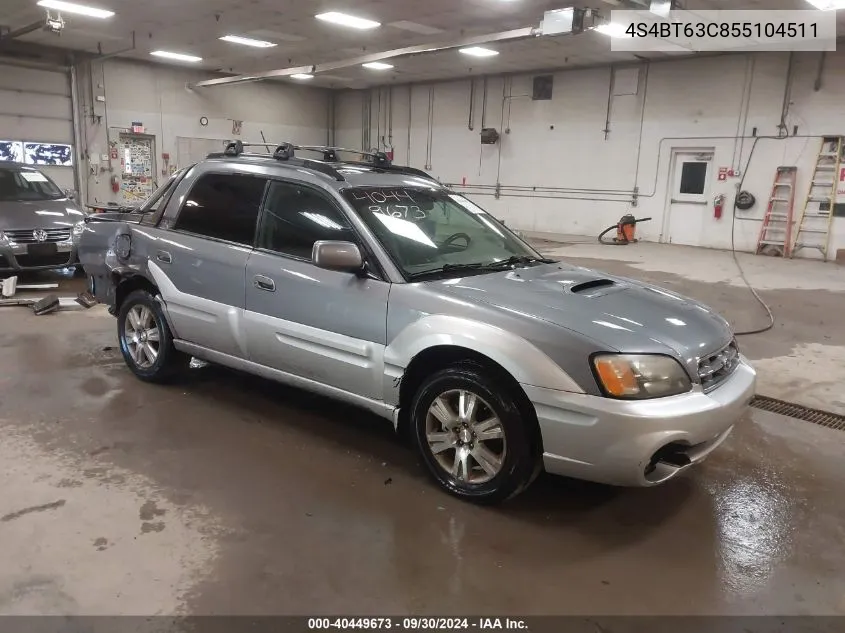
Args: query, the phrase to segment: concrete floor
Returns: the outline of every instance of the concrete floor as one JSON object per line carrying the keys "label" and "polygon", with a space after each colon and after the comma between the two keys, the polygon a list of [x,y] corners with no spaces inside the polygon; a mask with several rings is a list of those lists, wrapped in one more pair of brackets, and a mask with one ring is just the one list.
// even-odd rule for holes
{"label": "concrete floor", "polygon": [[[520,498],[500,508],[480,508],[456,501],[430,485],[412,451],[393,437],[389,424],[360,411],[268,382],[214,367],[194,371],[179,385],[159,388],[136,381],[125,368],[115,347],[115,322],[101,306],[90,310],[35,317],[25,308],[0,309],[0,614],[399,614],[409,612],[451,614],[845,614],[845,507],[841,502],[845,490],[844,433],[753,410],[729,440],[705,464],[663,487],[645,490],[615,489],[545,476]],[[663,277],[680,289],[686,273],[676,261],[673,276],[649,268],[657,259],[647,263],[603,263]],[[692,291],[733,292],[734,285],[690,281]],[[604,254],[564,246],[567,257],[584,261]],[[783,290],[782,303],[807,304],[802,293],[792,302]],[[818,330],[808,330],[799,340],[809,344]],[[647,252],[639,246],[625,257]],[[740,314],[749,323],[760,315]]]}

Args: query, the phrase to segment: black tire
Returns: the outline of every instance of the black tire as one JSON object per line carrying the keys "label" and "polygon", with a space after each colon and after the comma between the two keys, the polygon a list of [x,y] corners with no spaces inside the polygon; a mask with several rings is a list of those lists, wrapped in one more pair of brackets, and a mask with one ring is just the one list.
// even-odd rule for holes
{"label": "black tire", "polygon": [[[191,357],[177,350],[173,345],[173,337],[158,301],[145,290],[136,290],[129,294],[122,303],[118,315],[118,334],[120,350],[128,367],[139,379],[153,383],[164,383],[170,381],[187,368]],[[131,311],[144,308],[149,311],[151,319],[158,333],[158,346],[156,358],[149,366],[143,366],[133,357],[133,350],[138,348],[127,342],[127,320]],[[149,363],[149,358],[145,355],[141,363]]]}
{"label": "black tire", "polygon": [[[534,417],[528,412],[511,385],[498,374],[475,362],[463,362],[439,371],[427,378],[418,389],[411,408],[410,423],[415,443],[430,475],[446,491],[459,498],[481,504],[497,504],[518,495],[535,479],[540,469],[538,434]],[[442,395],[461,390],[473,393],[480,398],[480,406],[499,419],[506,449],[498,472],[487,481],[472,482],[473,475],[465,472],[462,478],[448,471],[434,454],[427,438],[430,424],[437,424],[429,418],[429,410],[436,399]],[[457,460],[457,449],[448,448],[441,452],[443,461]],[[483,479],[491,474],[484,472],[479,462],[473,458],[470,462]],[[456,435],[455,441],[460,441],[460,436]]]}

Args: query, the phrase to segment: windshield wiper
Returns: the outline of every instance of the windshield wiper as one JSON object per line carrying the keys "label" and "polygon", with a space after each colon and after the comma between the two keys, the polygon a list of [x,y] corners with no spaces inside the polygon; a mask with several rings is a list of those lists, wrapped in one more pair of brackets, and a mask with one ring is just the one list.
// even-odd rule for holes
{"label": "windshield wiper", "polygon": [[430,276],[468,270],[472,270],[472,271],[484,269],[486,265],[482,262],[477,263],[459,264],[448,263],[442,266],[408,274],[409,279],[417,279]]}
{"label": "windshield wiper", "polygon": [[493,269],[493,270],[506,268],[517,265],[524,265],[536,263],[548,264],[549,263],[555,263],[555,261],[547,258],[538,258],[531,256],[516,256],[516,255],[509,258],[487,264],[483,266],[486,269]]}
{"label": "windshield wiper", "polygon": [[513,256],[507,259],[489,263],[481,262],[462,264],[456,264],[448,263],[440,267],[430,269],[409,274],[409,279],[415,279],[442,274],[464,271],[494,271],[506,269],[512,266],[536,263],[555,263],[554,260],[529,256]]}

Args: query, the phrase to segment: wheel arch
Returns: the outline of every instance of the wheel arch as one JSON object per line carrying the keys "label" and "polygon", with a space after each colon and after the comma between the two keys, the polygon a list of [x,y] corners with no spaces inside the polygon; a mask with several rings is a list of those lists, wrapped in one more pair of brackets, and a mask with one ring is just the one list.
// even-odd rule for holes
{"label": "wheel arch", "polygon": [[532,430],[536,430],[534,439],[542,451],[542,440],[539,430],[539,425],[534,407],[520,384],[507,369],[493,359],[470,348],[458,345],[436,345],[424,349],[413,357],[404,372],[399,386],[399,405],[397,421],[397,432],[405,438],[409,432],[411,406],[415,395],[426,378],[434,372],[464,363],[475,365],[493,374],[495,378],[505,384],[516,399],[523,414],[527,417]]}
{"label": "wheel arch", "polygon": [[461,362],[472,362],[487,370],[508,387],[531,425],[537,448],[542,452],[542,439],[535,409],[523,388],[523,384],[575,392],[583,392],[580,386],[558,365],[529,341],[514,333],[486,323],[464,318],[442,315],[429,315],[406,327],[385,350],[386,378],[392,378],[392,400],[397,406],[395,422],[399,434],[407,434],[410,424],[410,411],[413,398],[425,378],[434,372]]}
{"label": "wheel arch", "polygon": [[114,314],[119,312],[124,300],[133,292],[137,290],[144,290],[150,293],[154,297],[160,293],[154,282],[142,274],[132,270],[114,270],[111,274],[115,289]]}
{"label": "wheel arch", "polygon": [[[403,329],[385,349],[384,356],[386,376],[395,378],[397,386],[414,359],[427,350],[433,348],[452,347],[464,349],[501,367],[514,380],[518,383],[556,390],[584,394],[583,388],[559,365],[530,341],[515,333],[487,323],[465,318],[445,315],[429,315],[414,322]],[[393,393],[394,403],[399,399]]]}

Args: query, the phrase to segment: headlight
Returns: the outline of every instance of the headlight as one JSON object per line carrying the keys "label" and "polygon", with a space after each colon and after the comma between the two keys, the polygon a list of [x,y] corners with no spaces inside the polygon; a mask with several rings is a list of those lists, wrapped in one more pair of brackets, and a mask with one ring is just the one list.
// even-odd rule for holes
{"label": "headlight", "polygon": [[1,232],[0,230],[0,245],[7,245],[9,242],[9,240],[2,230]]}
{"label": "headlight", "polygon": [[81,236],[84,230],[85,224],[84,220],[76,223],[73,227],[72,232],[73,238],[76,240]]}
{"label": "headlight", "polygon": [[627,355],[605,354],[596,356],[592,360],[596,378],[606,394],[611,397],[623,399],[645,399],[669,396],[691,391],[692,384],[688,375],[679,362],[669,356],[651,355]]}

